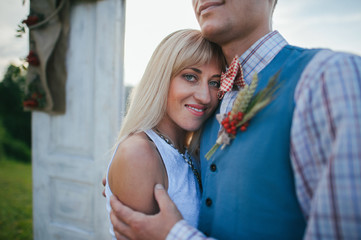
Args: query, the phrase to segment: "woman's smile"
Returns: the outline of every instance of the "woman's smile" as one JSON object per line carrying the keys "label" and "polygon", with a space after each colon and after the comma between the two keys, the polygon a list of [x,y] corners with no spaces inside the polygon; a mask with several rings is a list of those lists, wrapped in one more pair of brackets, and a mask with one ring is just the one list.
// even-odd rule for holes
{"label": "woman's smile", "polygon": [[207,108],[208,107],[202,106],[204,105],[192,104],[187,104],[185,105],[188,110],[193,114],[197,116],[202,116],[204,115]]}

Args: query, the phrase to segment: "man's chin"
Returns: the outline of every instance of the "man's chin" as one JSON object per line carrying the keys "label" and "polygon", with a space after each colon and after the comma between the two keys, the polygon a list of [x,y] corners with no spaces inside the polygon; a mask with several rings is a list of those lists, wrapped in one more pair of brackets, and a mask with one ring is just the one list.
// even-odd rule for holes
{"label": "man's chin", "polygon": [[202,26],[201,31],[203,37],[212,42],[218,43],[219,39],[221,33],[220,32],[216,27],[212,26]]}

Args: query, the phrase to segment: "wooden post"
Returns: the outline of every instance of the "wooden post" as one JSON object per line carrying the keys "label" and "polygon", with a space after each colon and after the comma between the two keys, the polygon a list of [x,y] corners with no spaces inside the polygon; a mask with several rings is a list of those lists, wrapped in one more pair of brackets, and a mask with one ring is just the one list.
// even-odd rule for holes
{"label": "wooden post", "polygon": [[119,129],[124,104],[123,75],[124,36],[125,18],[125,0],[103,0],[98,2],[72,1],[70,13],[70,23],[69,46],[67,53],[66,111],[65,115],[50,115],[39,112],[32,112],[32,138],[33,198],[34,239],[82,239],[87,240],[110,239],[109,230],[109,223],[105,205],[106,200],[101,194],[103,187],[100,181],[104,175],[111,156],[111,149]]}

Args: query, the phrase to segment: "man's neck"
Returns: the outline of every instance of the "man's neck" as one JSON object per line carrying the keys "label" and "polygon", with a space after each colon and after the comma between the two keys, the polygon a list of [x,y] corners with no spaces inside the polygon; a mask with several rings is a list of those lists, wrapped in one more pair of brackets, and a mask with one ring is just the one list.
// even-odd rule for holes
{"label": "man's neck", "polygon": [[271,31],[272,30],[268,29],[263,31],[257,32],[255,32],[252,36],[242,37],[233,41],[223,44],[221,44],[222,49],[223,53],[224,54],[228,65],[231,64],[231,63],[233,59],[236,55],[240,57],[243,53],[244,53],[257,41]]}

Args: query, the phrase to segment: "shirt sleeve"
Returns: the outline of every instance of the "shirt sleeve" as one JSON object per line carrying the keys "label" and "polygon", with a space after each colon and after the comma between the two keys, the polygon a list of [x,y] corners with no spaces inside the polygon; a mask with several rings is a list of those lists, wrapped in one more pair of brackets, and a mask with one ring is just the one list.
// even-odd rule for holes
{"label": "shirt sleeve", "polygon": [[350,54],[320,51],[309,64],[302,75],[295,92],[295,108],[291,132],[291,154],[292,166],[294,171],[297,196],[306,219],[307,223],[304,239],[361,239],[361,75],[361,58]]}
{"label": "shirt sleeve", "polygon": [[189,225],[185,220],[181,220],[176,223],[171,230],[167,236],[166,240],[199,240],[208,239],[210,240],[215,238],[207,238],[202,232],[195,228]]}

